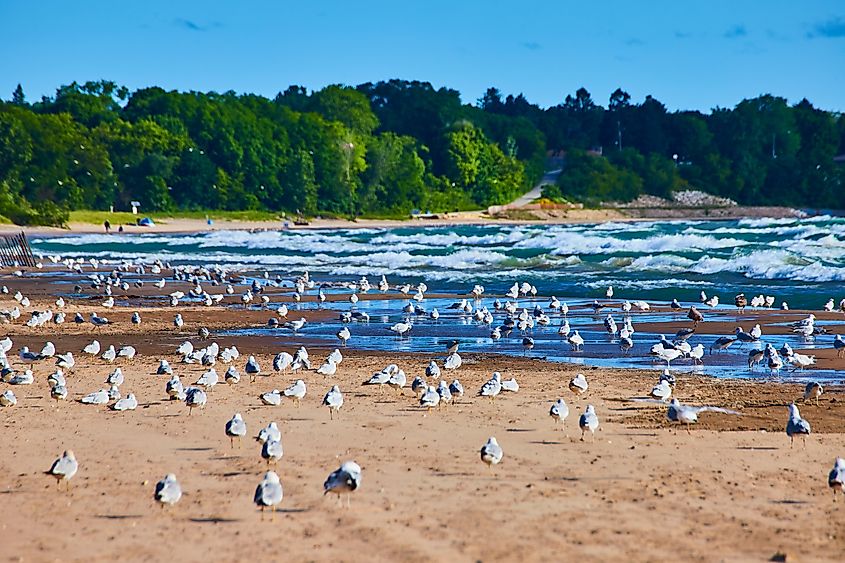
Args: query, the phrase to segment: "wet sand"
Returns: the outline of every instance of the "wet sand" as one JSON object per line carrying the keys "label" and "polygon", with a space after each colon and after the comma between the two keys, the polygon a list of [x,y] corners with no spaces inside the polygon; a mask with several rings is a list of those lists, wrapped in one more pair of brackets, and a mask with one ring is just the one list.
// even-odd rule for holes
{"label": "wet sand", "polygon": [[[127,322],[133,308],[120,306],[106,313],[94,299],[70,302],[67,312],[96,310],[118,322],[102,329],[72,323],[33,330],[13,323],[1,327],[14,341],[14,353],[22,344],[38,350],[49,338],[60,352],[73,350],[78,366],[68,375],[69,401],[57,405],[50,401],[46,377],[54,369],[51,361],[35,364],[36,384],[13,387],[20,403],[0,410],[0,496],[10,517],[3,520],[0,553],[7,560],[347,560],[560,560],[586,556],[606,560],[767,560],[778,552],[803,560],[839,560],[845,547],[840,505],[833,503],[825,479],[836,455],[845,455],[845,395],[842,388],[828,388],[819,402],[800,407],[815,430],[804,449],[799,441],[792,449],[785,434],[786,404],[801,397],[803,389],[797,385],[680,376],[674,395],[690,404],[713,404],[738,410],[742,417],[705,412],[690,434],[667,424],[664,406],[630,399],[644,397],[654,383],[654,372],[583,368],[528,359],[469,354],[456,374],[468,392],[458,404],[428,413],[420,409],[409,388],[403,394],[361,386],[361,382],[388,363],[397,362],[411,378],[443,350],[414,354],[345,351],[337,376],[327,379],[311,371],[300,375],[310,388],[301,408],[286,400],[280,407],[262,406],[257,395],[292,383],[292,374],[272,374],[250,384],[243,370],[246,357],[254,353],[265,370],[278,351],[293,352],[302,340],[286,331],[266,337],[217,337],[221,347],[235,343],[243,355],[235,364],[244,377],[237,386],[217,385],[206,408],[189,416],[185,405],[165,400],[165,376],[152,375],[160,357],[167,357],[186,384],[193,383],[205,368],[177,363],[175,348],[186,337],[203,346],[195,336],[199,325],[217,329],[265,325],[269,311],[179,306],[187,324],[178,332],[171,324],[174,310],[138,298],[144,322],[139,328]],[[222,428],[235,411],[243,414],[251,436],[273,419],[281,425],[285,455],[276,468],[286,491],[281,513],[263,521],[251,498],[266,467],[252,439],[232,450]],[[127,377],[121,392],[137,394],[138,410],[121,414],[74,401],[101,386],[108,373],[119,364]],[[322,495],[322,481],[347,458],[363,466],[363,485],[352,497],[350,508]],[[60,491],[44,471],[66,447],[74,449],[81,467],[68,492]],[[110,365],[79,352],[95,335],[104,346],[127,343],[137,346],[139,358]],[[162,510],[151,500],[155,482],[171,471],[177,475],[186,494],[174,509]],[[518,380],[521,391],[490,401],[474,396],[494,369]],[[577,416],[588,403],[595,405],[602,426],[594,440],[578,441]],[[502,464],[489,471],[479,458],[478,449],[493,434],[506,452]],[[345,393],[345,404],[334,422],[319,404],[325,392],[336,382]],[[565,397],[572,411],[563,431],[555,429],[547,411],[556,397]],[[37,287],[23,279],[36,308],[49,306],[55,287],[46,281]],[[590,391],[578,399],[568,390],[567,381],[580,370],[589,378]],[[309,347],[316,368],[330,350]],[[307,311],[313,323],[328,311]],[[13,304],[5,295],[0,310]]]}

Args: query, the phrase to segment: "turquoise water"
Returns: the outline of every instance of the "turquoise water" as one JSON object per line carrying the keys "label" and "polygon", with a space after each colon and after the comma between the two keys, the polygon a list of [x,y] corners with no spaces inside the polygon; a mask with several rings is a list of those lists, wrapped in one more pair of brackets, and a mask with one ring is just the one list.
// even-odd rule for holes
{"label": "turquoise water", "polygon": [[561,298],[591,298],[603,296],[606,285],[613,285],[620,297],[632,299],[698,301],[699,291],[719,295],[723,302],[730,302],[736,293],[772,295],[794,308],[820,309],[829,298],[845,298],[845,219],[824,216],[808,219],[755,219],[732,221],[657,221],[584,225],[409,227],[386,229],[306,230],[255,233],[220,231],[199,234],[79,235],[35,238],[32,242],[36,253],[93,257],[116,260],[159,259],[170,262],[219,264],[233,270],[264,271],[289,277],[306,269],[324,279],[356,279],[365,274],[373,281],[384,273],[391,283],[426,281],[432,291],[466,292],[475,283],[483,284],[489,293],[503,293],[516,279],[534,284],[542,295],[555,295]]}

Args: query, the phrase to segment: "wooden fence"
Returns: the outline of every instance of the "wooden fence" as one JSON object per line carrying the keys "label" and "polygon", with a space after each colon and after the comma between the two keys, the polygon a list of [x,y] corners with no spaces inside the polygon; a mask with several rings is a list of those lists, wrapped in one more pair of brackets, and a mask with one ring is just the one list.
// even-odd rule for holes
{"label": "wooden fence", "polygon": [[17,267],[24,266],[33,267],[37,264],[28,242],[25,233],[21,232],[20,234],[12,235],[0,235],[0,263],[3,266],[10,266]]}

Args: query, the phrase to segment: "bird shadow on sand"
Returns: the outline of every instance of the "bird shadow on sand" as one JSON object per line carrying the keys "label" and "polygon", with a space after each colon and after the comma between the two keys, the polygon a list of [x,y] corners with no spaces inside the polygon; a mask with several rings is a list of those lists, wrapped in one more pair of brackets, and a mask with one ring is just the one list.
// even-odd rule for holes
{"label": "bird shadow on sand", "polygon": [[181,448],[176,448],[176,451],[185,451],[196,452],[211,451],[214,449],[210,447],[179,447]]}
{"label": "bird shadow on sand", "polygon": [[101,519],[114,520],[141,519],[144,515],[132,514],[100,514],[95,517]]}
{"label": "bird shadow on sand", "polygon": [[799,505],[808,504],[807,501],[800,500],[786,499],[780,500],[775,500],[769,501],[773,504],[790,505]]}
{"label": "bird shadow on sand", "polygon": [[528,442],[532,444],[543,445],[563,445],[569,443],[571,443],[571,441],[564,442],[560,441],[544,440],[536,440]]}
{"label": "bird shadow on sand", "polygon": [[505,430],[507,431],[505,432],[517,433],[522,433],[533,432],[537,431],[537,429],[529,428],[509,428]]}
{"label": "bird shadow on sand", "polygon": [[735,449],[739,450],[756,451],[776,451],[781,449],[777,447],[765,446],[739,446]]}
{"label": "bird shadow on sand", "polygon": [[214,524],[227,523],[233,523],[240,522],[240,519],[227,518],[219,517],[210,517],[206,518],[190,518],[189,521],[196,523],[210,523]]}

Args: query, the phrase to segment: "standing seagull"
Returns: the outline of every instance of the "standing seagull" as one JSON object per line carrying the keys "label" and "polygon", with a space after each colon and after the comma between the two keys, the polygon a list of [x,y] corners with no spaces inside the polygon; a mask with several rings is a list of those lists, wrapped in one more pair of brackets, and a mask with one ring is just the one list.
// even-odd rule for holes
{"label": "standing seagull", "polygon": [[278,475],[272,471],[265,472],[263,479],[256,488],[254,499],[255,504],[261,508],[263,520],[264,508],[270,507],[274,517],[276,506],[283,500],[283,489]]}
{"label": "standing seagull", "polygon": [[225,433],[230,439],[230,443],[231,447],[234,447],[234,440],[237,439],[240,447],[242,437],[246,435],[247,431],[246,425],[240,413],[236,413],[225,425]]}
{"label": "standing seagull", "polygon": [[837,491],[845,493],[845,459],[837,457],[835,460],[833,468],[829,474],[828,481],[829,486],[833,491],[834,503],[836,500],[836,495]]}
{"label": "standing seagull", "polygon": [[174,473],[169,473],[160,481],[156,485],[154,495],[154,499],[161,504],[162,507],[169,506],[173,506],[181,499],[182,493],[181,487]]}
{"label": "standing seagull", "polygon": [[804,399],[805,404],[809,398],[815,398],[817,406],[819,403],[819,398],[823,393],[823,387],[817,382],[808,382],[805,388]]}
{"label": "standing seagull", "polygon": [[51,467],[46,473],[56,478],[58,486],[61,481],[65,480],[68,490],[69,488],[69,481],[76,473],[78,469],[78,463],[72,450],[66,450],[61,457],[55,460]]}
{"label": "standing seagull", "polygon": [[250,355],[246,364],[245,369],[246,373],[250,375],[250,381],[253,382],[255,381],[257,375],[261,373],[260,367],[254,356]]}
{"label": "standing seagull", "polygon": [[787,435],[790,437],[790,447],[794,446],[793,445],[795,435],[801,435],[805,448],[806,446],[806,436],[811,433],[810,423],[801,417],[797,406],[793,402],[788,406],[789,412],[789,419],[787,423],[786,430]]}
{"label": "standing seagull", "polygon": [[591,431],[592,438],[594,442],[594,434],[599,425],[599,420],[595,412],[595,409],[593,405],[587,405],[584,413],[579,417],[579,425],[582,432],[581,441],[584,441],[584,435],[587,430]]}
{"label": "standing seagull", "polygon": [[569,408],[566,404],[563,398],[560,398],[552,404],[549,414],[553,419],[556,425],[561,422],[565,430],[565,421],[569,414]]}
{"label": "standing seagull", "polygon": [[503,457],[503,451],[495,437],[490,437],[486,443],[481,447],[480,454],[481,460],[489,466],[492,470],[492,466],[500,463]]}
{"label": "standing seagull", "polygon": [[340,411],[339,410],[343,404],[343,396],[338,386],[334,385],[324,397],[322,404],[330,409],[330,417],[333,421],[333,414]]}
{"label": "standing seagull", "polygon": [[346,461],[339,468],[330,474],[324,484],[324,494],[331,492],[337,494],[340,500],[340,493],[347,492],[347,508],[350,504],[350,494],[359,488],[361,484],[361,468],[355,461]]}

